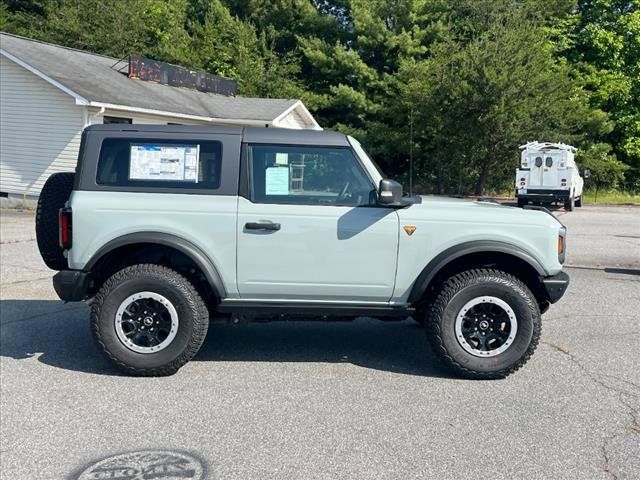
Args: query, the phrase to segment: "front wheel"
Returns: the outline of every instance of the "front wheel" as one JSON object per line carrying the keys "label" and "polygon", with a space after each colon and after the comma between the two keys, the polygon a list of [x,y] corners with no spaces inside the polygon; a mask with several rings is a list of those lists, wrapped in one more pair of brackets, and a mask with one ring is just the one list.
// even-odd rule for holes
{"label": "front wheel", "polygon": [[582,207],[582,195],[575,200],[575,206],[578,207]]}
{"label": "front wheel", "polygon": [[98,343],[109,358],[120,368],[130,374],[142,376],[161,376],[173,374],[198,352],[206,336],[209,320],[207,307],[196,290],[187,279],[167,267],[151,264],[141,264],[124,268],[109,278],[100,289],[92,304],[91,313],[92,330]]}
{"label": "front wheel", "polygon": [[476,379],[489,379],[504,378],[524,365],[537,347],[541,330],[541,314],[536,300],[526,285],[511,275],[498,270],[488,269],[475,269],[460,273],[450,278],[443,284],[427,314],[425,325],[431,346],[446,366],[462,377]]}

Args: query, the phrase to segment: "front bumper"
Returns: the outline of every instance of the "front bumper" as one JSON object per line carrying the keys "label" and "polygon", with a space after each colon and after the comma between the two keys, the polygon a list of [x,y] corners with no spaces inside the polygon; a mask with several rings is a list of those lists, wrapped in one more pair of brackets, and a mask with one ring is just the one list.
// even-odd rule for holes
{"label": "front bumper", "polygon": [[555,303],[563,296],[567,289],[570,281],[569,275],[565,272],[562,271],[556,275],[542,278],[542,283],[550,303]]}
{"label": "front bumper", "polygon": [[60,299],[64,301],[81,301],[85,299],[87,290],[89,283],[89,273],[79,270],[63,270],[54,275],[53,280],[53,285],[56,292]]}

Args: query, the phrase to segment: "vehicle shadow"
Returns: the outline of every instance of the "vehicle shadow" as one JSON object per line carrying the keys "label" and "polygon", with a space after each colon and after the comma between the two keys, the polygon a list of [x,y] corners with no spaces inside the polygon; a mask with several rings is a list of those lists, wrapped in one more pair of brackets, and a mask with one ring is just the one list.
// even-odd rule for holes
{"label": "vehicle shadow", "polygon": [[[225,323],[212,322],[205,343],[193,362],[276,362],[349,363],[361,367],[401,374],[449,378],[449,374],[441,365],[428,346],[422,328],[410,319],[399,322],[386,322],[364,318],[351,322],[324,322],[308,321],[257,323],[235,326]],[[0,357],[21,360],[35,358],[47,365],[68,370],[105,375],[122,375],[103,355],[92,338],[88,319],[89,309],[85,304],[75,303],[65,304],[61,301],[19,300],[1,300],[0,305]]]}

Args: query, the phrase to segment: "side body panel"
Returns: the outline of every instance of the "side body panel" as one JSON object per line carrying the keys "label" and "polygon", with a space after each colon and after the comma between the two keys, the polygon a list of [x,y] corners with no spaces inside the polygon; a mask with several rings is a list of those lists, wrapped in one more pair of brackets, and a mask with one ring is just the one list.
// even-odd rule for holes
{"label": "side body panel", "polygon": [[[395,210],[387,208],[307,205],[259,204],[240,197],[238,211],[238,287],[241,298],[377,302],[387,302],[392,295],[396,271],[398,236],[398,217]],[[281,224],[278,231],[246,230],[245,223],[267,221]]]}
{"label": "side body panel", "polygon": [[82,269],[96,253],[100,249],[109,242],[127,234],[142,232],[156,232],[174,235],[185,239],[207,254],[221,277],[228,297],[232,298],[237,297],[235,255],[236,257],[236,222],[237,196],[146,193],[105,192],[101,191],[73,191],[70,203],[73,210],[73,247],[69,252],[69,266],[73,269]]}
{"label": "side body panel", "polygon": [[[85,129],[79,169],[76,174],[76,186],[69,201],[73,212],[73,246],[68,252],[69,267],[73,269],[83,269],[96,253],[108,244],[126,235],[144,233],[146,237],[155,232],[182,238],[202,252],[221,277],[227,297],[237,297],[236,274],[236,229],[238,174],[240,155],[241,132],[240,128],[151,125],[135,125],[122,128],[106,125],[97,125]],[[96,180],[101,146],[104,139],[152,139],[151,141],[175,140],[220,142],[221,146],[220,182],[217,189],[203,187],[193,189],[166,187],[160,181],[154,186],[123,185],[119,186],[98,184]]]}
{"label": "side body panel", "polygon": [[581,197],[583,193],[584,185],[584,179],[580,175],[577,166],[574,166],[571,170],[571,182],[573,189],[573,193],[574,197]]}
{"label": "side body panel", "polygon": [[[405,303],[409,296],[412,286],[424,267],[439,254],[450,248],[467,242],[482,241],[493,241],[515,246],[530,254],[545,270],[547,275],[553,275],[559,272],[562,267],[558,260],[557,249],[557,237],[560,226],[559,222],[544,212],[527,210],[491,204],[451,199],[430,199],[426,196],[423,203],[399,210],[401,235],[399,241],[398,270],[392,303]],[[415,232],[410,236],[403,233],[402,228],[408,225],[416,226]]]}

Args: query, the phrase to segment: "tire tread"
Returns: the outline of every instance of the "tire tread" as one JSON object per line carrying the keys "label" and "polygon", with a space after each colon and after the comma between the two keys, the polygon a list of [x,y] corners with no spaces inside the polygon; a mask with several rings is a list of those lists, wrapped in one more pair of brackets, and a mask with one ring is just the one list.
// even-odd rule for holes
{"label": "tire tread", "polygon": [[[465,378],[483,380],[505,378],[519,369],[530,359],[538,345],[541,332],[541,316],[538,304],[527,286],[521,281],[512,275],[497,269],[482,268],[468,270],[457,274],[445,281],[435,299],[430,305],[427,314],[425,325],[429,342],[432,349],[445,366]],[[496,281],[505,285],[515,286],[530,308],[534,322],[533,335],[530,343],[525,353],[519,360],[503,370],[492,372],[485,372],[473,370],[457,362],[448,352],[443,341],[441,327],[439,320],[442,316],[445,309],[455,294],[465,287],[478,281],[479,279]]]}
{"label": "tire tread", "polygon": [[[205,340],[208,328],[209,315],[207,306],[191,283],[176,271],[164,266],[153,264],[138,264],[121,269],[104,282],[91,303],[91,328],[94,336],[100,347],[110,360],[116,364],[119,368],[128,373],[137,376],[168,376],[176,373],[179,369],[196,355]],[[102,305],[107,297],[118,285],[134,277],[142,277],[146,278],[153,277],[160,278],[165,281],[169,280],[180,290],[195,313],[192,337],[186,349],[175,359],[162,367],[148,368],[141,368],[130,365],[117,358],[108,348],[103,340],[99,326]]]}
{"label": "tire tread", "polygon": [[36,228],[36,238],[39,251],[44,262],[50,269],[59,271],[68,269],[68,263],[62,249],[58,244],[58,210],[64,207],[73,189],[75,174],[68,172],[59,172],[51,175],[44,184],[38,199],[35,222]]}

